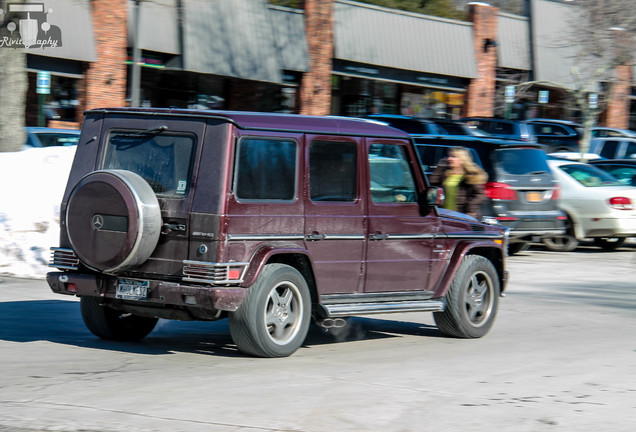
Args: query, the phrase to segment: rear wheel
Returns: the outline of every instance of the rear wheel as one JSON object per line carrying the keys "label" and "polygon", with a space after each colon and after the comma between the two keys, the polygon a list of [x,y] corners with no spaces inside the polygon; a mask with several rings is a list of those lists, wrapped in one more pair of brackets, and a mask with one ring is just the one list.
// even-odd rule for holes
{"label": "rear wheel", "polygon": [[567,252],[575,250],[578,245],[578,240],[573,236],[567,234],[563,234],[565,235],[554,237],[546,237],[542,239],[543,244],[549,249],[553,251],[562,252]]}
{"label": "rear wheel", "polygon": [[493,265],[488,259],[477,255],[469,255],[464,260],[456,275],[446,296],[447,305],[445,311],[433,313],[434,319],[440,331],[449,336],[465,338],[476,338],[484,336],[493,325],[497,310],[500,291],[499,279],[496,270]]}
{"label": "rear wheel", "polygon": [[291,355],[302,345],[307,335],[311,317],[311,303],[308,285],[302,275],[295,268],[282,264],[267,264],[256,282],[250,289],[239,309],[229,315],[229,322],[231,335],[239,350],[247,354],[263,357],[282,357]]}
{"label": "rear wheel", "polygon": [[595,245],[600,247],[604,250],[608,251],[612,251],[618,248],[624,244],[627,238],[621,237],[603,237],[601,238],[594,238]]}
{"label": "rear wheel", "polygon": [[86,326],[94,335],[106,340],[127,341],[137,341],[142,339],[150,333],[154,328],[158,320],[157,318],[142,317],[123,312],[100,304],[100,299],[95,297],[84,297],[80,298],[80,306],[82,317]]}
{"label": "rear wheel", "polygon": [[546,237],[542,238],[543,244],[550,250],[558,252],[567,252],[574,251],[577,247],[579,243],[574,234],[574,228],[572,220],[569,217],[566,222],[565,232],[563,235],[552,237]]}

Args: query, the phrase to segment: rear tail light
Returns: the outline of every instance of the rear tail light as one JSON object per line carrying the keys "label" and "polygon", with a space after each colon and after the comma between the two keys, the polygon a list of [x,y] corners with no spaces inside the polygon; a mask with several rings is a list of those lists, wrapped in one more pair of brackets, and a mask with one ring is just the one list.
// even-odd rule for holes
{"label": "rear tail light", "polygon": [[493,182],[489,182],[485,184],[485,195],[491,199],[496,200],[516,200],[518,199],[516,191],[509,185],[504,183]]}
{"label": "rear tail light", "polygon": [[630,199],[626,197],[613,197],[609,199],[609,204],[612,208],[620,210],[631,210],[635,209]]}
{"label": "rear tail light", "polygon": [[559,186],[555,186],[553,190],[551,199],[554,200],[558,200],[560,197],[560,190]]}

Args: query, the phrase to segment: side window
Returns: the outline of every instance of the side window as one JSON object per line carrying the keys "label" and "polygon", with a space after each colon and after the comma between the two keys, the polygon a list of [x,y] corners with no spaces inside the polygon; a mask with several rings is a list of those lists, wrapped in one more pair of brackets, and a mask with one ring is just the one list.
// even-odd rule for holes
{"label": "side window", "polygon": [[625,153],[624,158],[633,158],[636,153],[636,143],[632,142],[628,142],[627,148]]}
{"label": "side window", "polygon": [[378,203],[411,203],[417,201],[417,196],[415,182],[407,160],[405,147],[400,145],[378,144],[372,144],[369,149],[369,164],[371,197],[373,202]]}
{"label": "side window", "polygon": [[603,146],[602,147],[600,151],[599,156],[606,158],[612,159],[616,153],[618,148],[619,142],[620,141],[616,141],[608,140],[603,143],[598,143]]}
{"label": "side window", "polygon": [[235,180],[235,195],[240,200],[270,200],[291,201],[296,197],[296,176],[297,146],[296,142],[289,140],[258,138],[243,138],[239,143],[237,157]]}
{"label": "side window", "polygon": [[310,143],[309,168],[310,174],[309,181],[311,201],[338,201],[351,202],[355,200],[357,196],[356,180],[357,176],[357,157],[356,144],[349,142],[322,142],[318,141]]}
{"label": "side window", "polygon": [[568,129],[558,125],[548,124],[542,124],[540,123],[535,126],[538,130],[537,135],[556,136],[565,136],[572,135],[568,130]]}

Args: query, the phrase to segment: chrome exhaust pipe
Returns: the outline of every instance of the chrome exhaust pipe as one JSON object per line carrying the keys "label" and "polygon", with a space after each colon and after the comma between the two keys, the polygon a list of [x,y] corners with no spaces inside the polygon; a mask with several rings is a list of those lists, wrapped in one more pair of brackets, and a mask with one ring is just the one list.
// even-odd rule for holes
{"label": "chrome exhaust pipe", "polygon": [[341,328],[346,326],[347,322],[345,319],[341,318],[325,318],[321,320],[316,320],[316,324],[326,329],[333,328]]}

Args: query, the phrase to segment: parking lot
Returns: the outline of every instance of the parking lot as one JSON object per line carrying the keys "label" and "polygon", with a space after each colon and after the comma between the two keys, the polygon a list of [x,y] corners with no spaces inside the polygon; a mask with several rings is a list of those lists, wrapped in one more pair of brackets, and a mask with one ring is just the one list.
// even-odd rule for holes
{"label": "parking lot", "polygon": [[313,327],[304,346],[288,359],[262,359],[243,356],[234,348],[226,322],[164,322],[141,343],[117,343],[98,340],[84,328],[76,299],[53,295],[43,280],[0,278],[0,431],[304,431],[421,431],[425,430],[470,431],[501,430],[508,431],[631,431],[636,420],[636,338],[636,248],[631,244],[611,253],[585,245],[570,253],[549,252],[538,246],[509,258],[510,282],[493,330],[482,339],[466,340],[442,337],[434,326],[431,314],[400,314],[353,318],[343,334],[334,335]]}

